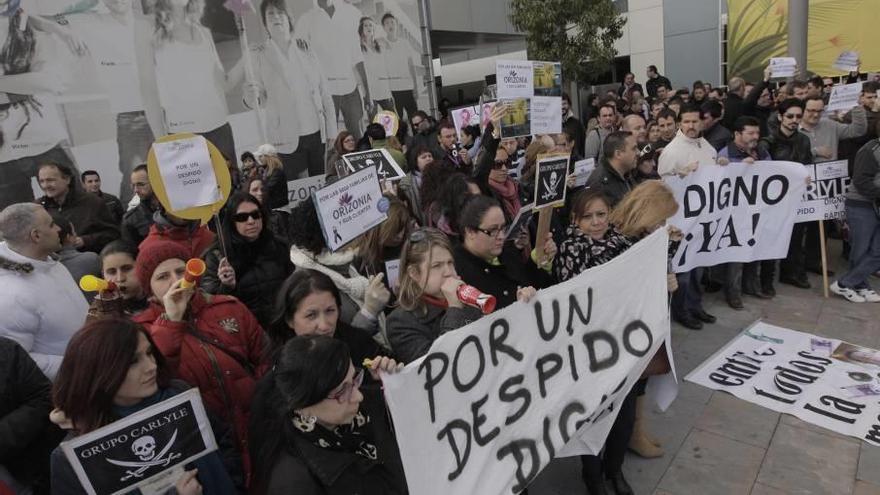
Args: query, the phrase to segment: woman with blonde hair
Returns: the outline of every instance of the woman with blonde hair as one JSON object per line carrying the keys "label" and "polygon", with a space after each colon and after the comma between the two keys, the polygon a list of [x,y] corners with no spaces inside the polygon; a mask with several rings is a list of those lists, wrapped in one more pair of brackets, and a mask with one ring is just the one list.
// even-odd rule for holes
{"label": "woman with blonde hair", "polygon": [[404,362],[410,362],[424,355],[438,336],[461,327],[479,318],[481,314],[477,309],[462,305],[457,296],[458,287],[463,284],[456,271],[449,239],[441,231],[431,228],[424,228],[412,232],[404,245],[400,268],[400,284],[398,294],[398,308],[393,311],[387,320],[388,338],[395,355]]}
{"label": "woman with blonde hair", "polygon": [[267,144],[263,144],[256,150],[255,155],[258,162],[258,169],[263,180],[264,196],[263,205],[270,210],[285,206],[289,203],[287,179],[282,161],[279,157],[274,146]]}
{"label": "woman with blonde hair", "polygon": [[[389,194],[385,194],[390,204],[387,211],[387,219],[378,226],[365,233],[355,241],[358,253],[351,265],[362,275],[370,277],[380,274],[385,274],[383,280],[387,288],[391,289],[391,281],[387,272],[387,262],[397,260],[401,257],[401,249],[408,233],[415,223],[406,204],[401,200]],[[393,304],[394,300],[392,294],[389,307]]]}
{"label": "woman with blonde hair", "polygon": [[611,214],[610,221],[622,234],[636,241],[646,236],[665,224],[666,220],[675,214],[679,207],[671,190],[662,180],[648,180],[637,186],[624,197]]}

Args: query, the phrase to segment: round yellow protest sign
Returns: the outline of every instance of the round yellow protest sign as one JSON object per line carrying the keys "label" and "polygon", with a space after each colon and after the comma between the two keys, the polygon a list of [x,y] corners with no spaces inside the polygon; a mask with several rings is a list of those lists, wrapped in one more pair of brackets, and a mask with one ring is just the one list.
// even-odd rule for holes
{"label": "round yellow protest sign", "polygon": [[397,134],[399,123],[399,116],[393,111],[384,110],[377,113],[373,120],[373,123],[379,123],[386,129],[386,136],[392,136]]}
{"label": "round yellow protest sign", "polygon": [[[156,197],[167,212],[184,219],[199,220],[204,224],[216,213],[222,208],[230,193],[232,185],[227,163],[219,149],[210,141],[205,139],[211,163],[211,168],[216,179],[219,199],[209,204],[175,210],[172,206],[169,195],[155,151],[155,144],[177,141],[193,138],[198,135],[191,133],[178,133],[159,138],[150,149],[147,160],[147,168],[150,184]],[[172,164],[166,165],[162,166],[173,166]]]}

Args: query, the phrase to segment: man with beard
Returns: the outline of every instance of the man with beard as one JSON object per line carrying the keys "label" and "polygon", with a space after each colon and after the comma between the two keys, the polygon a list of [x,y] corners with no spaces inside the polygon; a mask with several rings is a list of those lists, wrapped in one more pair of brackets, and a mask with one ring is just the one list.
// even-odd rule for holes
{"label": "man with beard", "polygon": [[[663,176],[676,174],[683,177],[696,170],[700,164],[715,163],[717,159],[717,152],[704,138],[700,137],[702,114],[701,108],[693,104],[686,104],[681,109],[679,116],[679,130],[675,137],[665,148],[659,158],[658,173]],[[700,330],[705,322],[709,324],[716,322],[716,317],[706,312],[702,306],[702,289],[700,285],[703,269],[700,267],[684,273],[677,274],[679,289],[672,294],[672,317],[684,326],[694,330]]]}
{"label": "man with beard", "polygon": [[131,189],[136,194],[140,201],[138,205],[124,214],[121,229],[122,239],[132,246],[138,246],[147,235],[153,222],[154,213],[159,209],[159,203],[153,192],[148,176],[147,167],[144,163],[135,167],[131,175]]}
{"label": "man with beard", "polygon": [[[773,282],[775,260],[749,262],[744,268],[743,263],[726,263],[723,271],[725,280],[724,285],[726,299],[730,307],[737,310],[744,309],[741,293],[764,299],[771,297]],[[730,163],[738,162],[753,163],[760,160],[771,160],[769,153],[765,150],[759,151],[758,146],[760,135],[760,123],[755,117],[741,116],[734,122],[734,134],[733,141],[717,153],[720,158],[726,158]]]}
{"label": "man with beard", "polygon": [[[804,102],[796,98],[789,98],[782,101],[778,108],[779,120],[778,128],[771,130],[771,134],[760,141],[759,146],[761,152],[767,151],[774,160],[789,161],[804,164],[812,164],[814,160],[809,137],[799,131],[799,127],[804,114]],[[780,282],[789,284],[800,288],[807,289],[811,287],[806,275],[805,264],[805,252],[806,222],[794,224],[787,257],[780,265]],[[770,295],[775,295],[775,291],[770,291]]]}

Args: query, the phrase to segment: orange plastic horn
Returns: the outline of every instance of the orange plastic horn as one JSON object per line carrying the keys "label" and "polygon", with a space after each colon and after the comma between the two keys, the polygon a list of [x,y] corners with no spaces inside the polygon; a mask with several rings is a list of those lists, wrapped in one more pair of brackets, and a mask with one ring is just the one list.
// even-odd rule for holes
{"label": "orange plastic horn", "polygon": [[117,287],[115,283],[97,277],[93,275],[84,275],[79,282],[79,286],[82,290],[87,292],[110,291],[116,290]]}
{"label": "orange plastic horn", "polygon": [[189,259],[186,264],[186,271],[184,275],[184,279],[181,284],[181,288],[192,288],[197,285],[199,280],[206,270],[206,264],[202,259],[196,258]]}

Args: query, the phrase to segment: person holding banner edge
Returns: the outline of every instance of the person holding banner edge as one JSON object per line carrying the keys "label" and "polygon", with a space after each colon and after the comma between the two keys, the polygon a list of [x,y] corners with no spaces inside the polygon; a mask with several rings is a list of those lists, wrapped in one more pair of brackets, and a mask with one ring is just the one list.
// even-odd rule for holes
{"label": "person holding banner edge", "polygon": [[377,357],[368,363],[354,362],[345,343],[325,335],[294,336],[280,351],[271,372],[260,382],[254,401],[254,413],[250,426],[253,439],[251,450],[257,468],[252,494],[273,495],[284,493],[323,494],[406,495],[407,488],[399,452],[393,433],[387,421],[383,398],[375,386],[363,385],[365,369],[377,383],[383,373],[395,373],[403,366],[386,357]]}
{"label": "person holding banner edge", "polygon": [[[53,399],[56,409],[51,418],[71,428],[68,438],[88,433],[176,395],[189,388],[185,383],[172,381],[170,369],[148,332],[140,325],[124,319],[106,319],[89,323],[74,335],[65,354],[53,392]],[[214,451],[194,461],[191,468],[180,477],[175,486],[179,495],[198,495],[202,493],[235,494],[236,489],[220,454]],[[52,493],[56,495],[77,495],[86,493],[62,450],[58,446],[51,455]]]}

